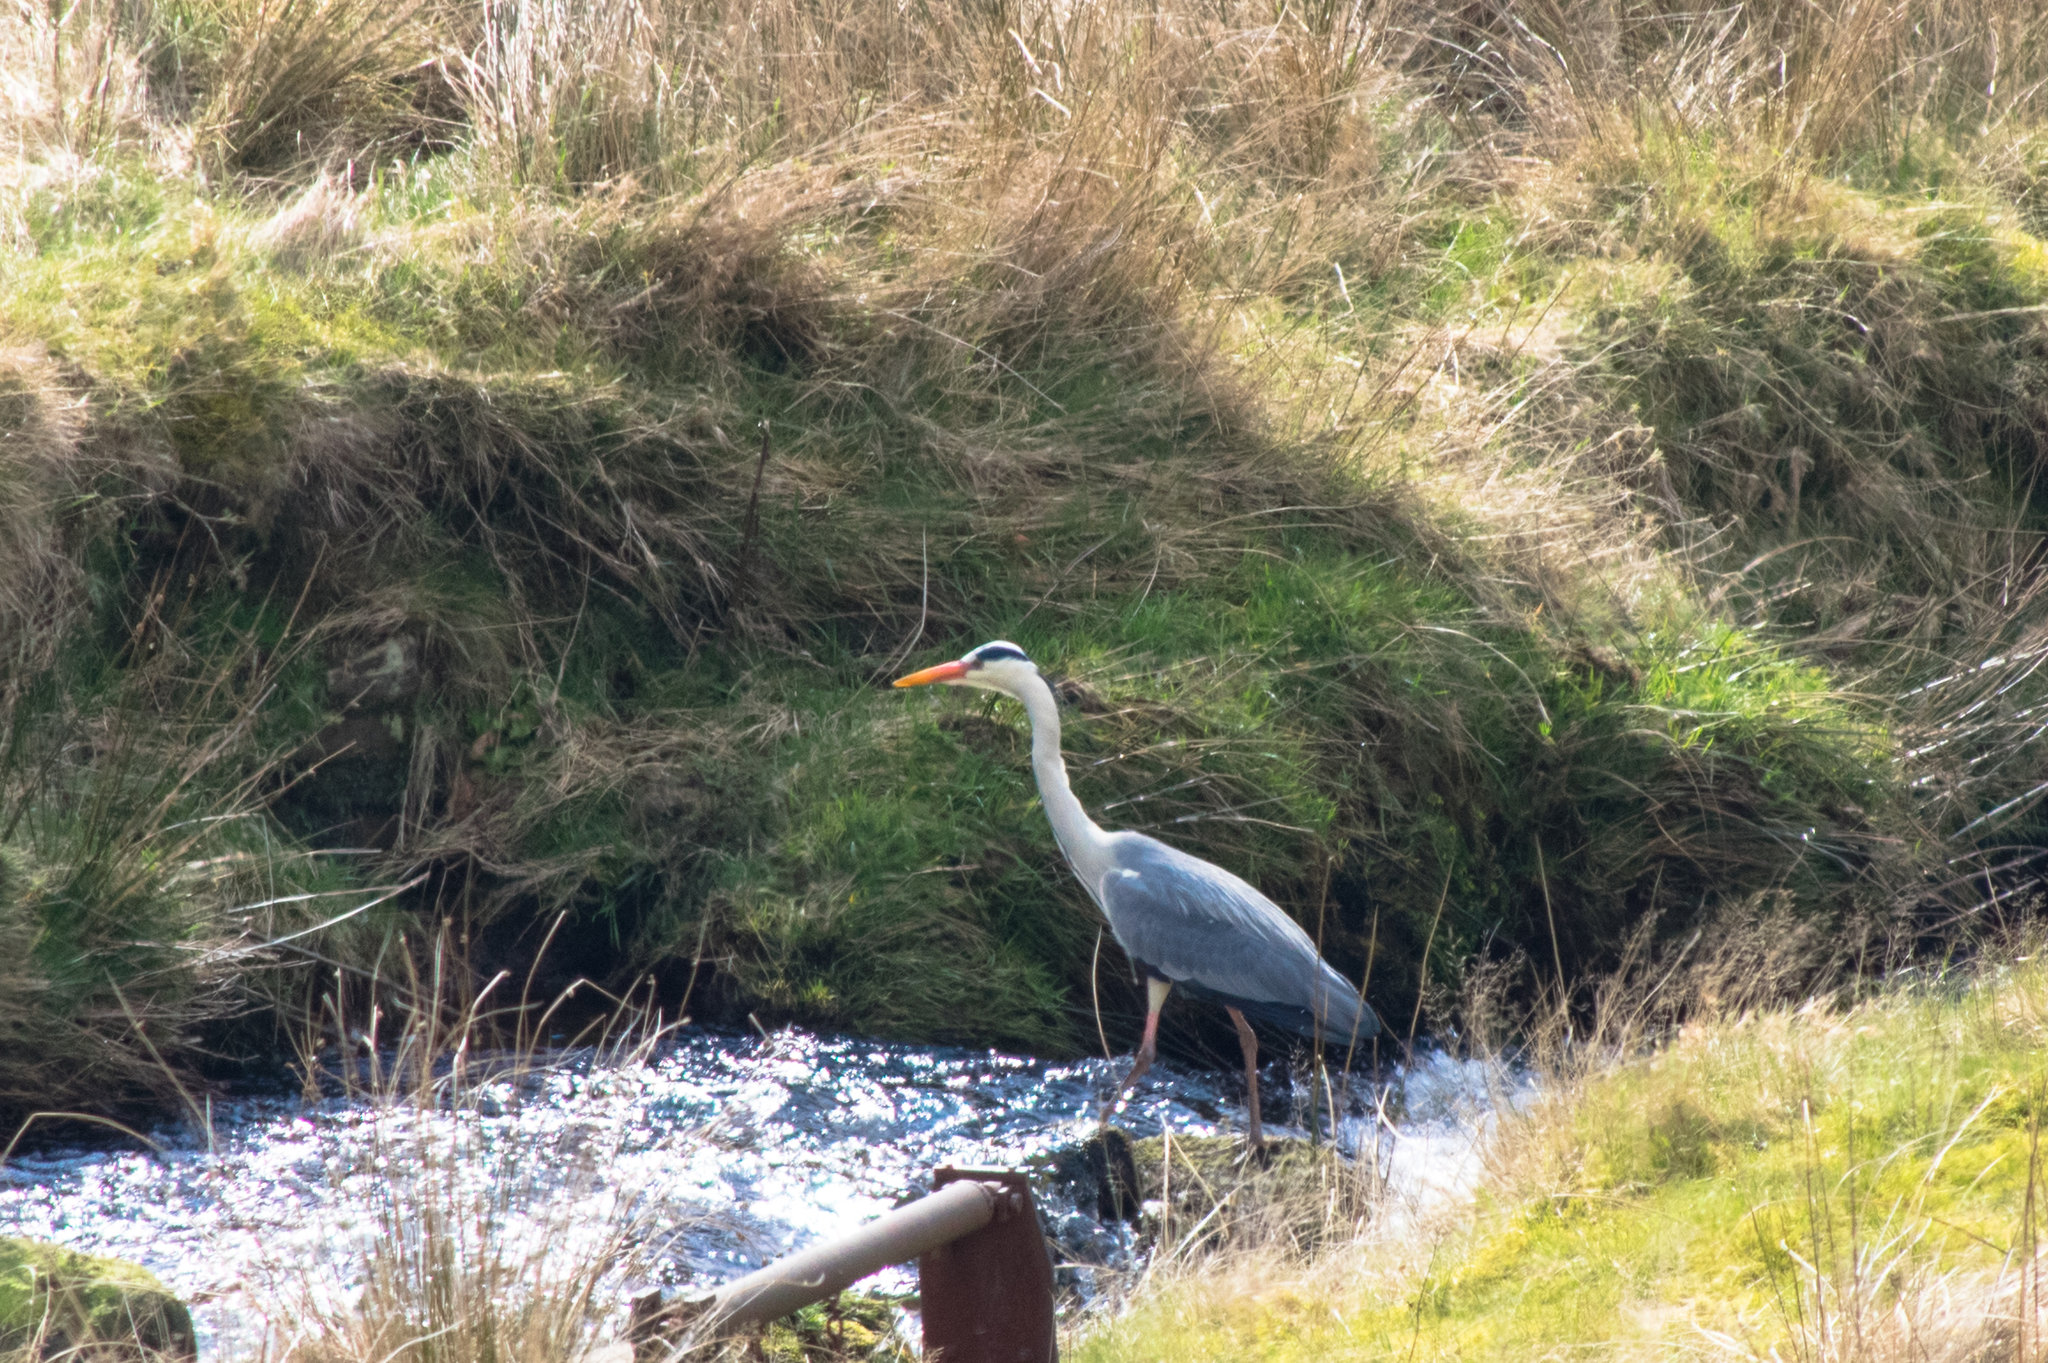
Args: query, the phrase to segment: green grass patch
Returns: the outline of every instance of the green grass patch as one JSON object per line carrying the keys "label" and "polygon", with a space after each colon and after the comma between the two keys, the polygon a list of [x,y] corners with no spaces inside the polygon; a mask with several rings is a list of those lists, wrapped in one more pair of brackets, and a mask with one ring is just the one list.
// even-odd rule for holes
{"label": "green grass patch", "polygon": [[1502,1121],[1474,1205],[1447,1224],[1426,1225],[1395,1243],[1367,1236],[1329,1266],[1280,1272],[1240,1258],[1163,1286],[1129,1317],[1092,1332],[1076,1355],[1091,1360],[1224,1356],[1249,1360],[1427,1358],[1592,1349],[1620,1357],[1654,1357],[1706,1337],[1759,1356],[1823,1349],[1973,1348],[1995,1338],[2016,1291],[2007,1257],[2029,1239],[2029,1208],[2042,1178],[2037,1130],[2044,1077],[2037,1048],[2042,974],[2030,963],[1962,987],[1898,988],[1857,1007],[1745,1013],[1699,1023],[1655,1049],[1573,1080],[1556,1074],[1529,1108]]}

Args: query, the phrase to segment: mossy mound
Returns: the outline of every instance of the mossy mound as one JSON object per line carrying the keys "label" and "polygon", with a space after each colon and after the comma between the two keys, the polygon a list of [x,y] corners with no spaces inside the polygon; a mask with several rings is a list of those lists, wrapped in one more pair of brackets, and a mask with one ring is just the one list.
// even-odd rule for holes
{"label": "mossy mound", "polygon": [[[49,349],[20,370],[53,413],[64,373],[87,394],[82,417],[41,416],[43,504],[74,509],[45,528],[42,653],[21,659],[19,825],[46,866],[118,865],[41,919],[45,951],[98,978],[120,954],[63,945],[65,930],[169,898],[168,867],[251,866],[219,829],[261,838],[294,882],[244,899],[224,886],[172,931],[138,923],[126,943],[183,935],[245,975],[300,959],[364,966],[447,921],[475,976],[526,974],[554,916],[565,913],[536,989],[587,976],[621,987],[647,971],[694,1011],[1062,1054],[1080,1049],[1094,1000],[1121,1032],[1140,1010],[1121,966],[1094,962],[1096,919],[1037,814],[1019,717],[1003,707],[877,694],[894,670],[990,636],[1017,638],[1068,688],[1076,787],[1109,824],[1153,828],[1249,876],[1313,927],[1331,958],[1395,1018],[1480,943],[1538,954],[1573,972],[1610,958],[1635,922],[1772,886],[1817,909],[1897,882],[1905,806],[1883,727],[1761,636],[1681,612],[1631,634],[1544,616],[1396,482],[1271,429],[1254,398],[1155,348],[1105,348],[1092,320],[1046,298],[1038,324],[1072,343],[1018,350],[992,379],[842,303],[881,249],[854,220],[831,250],[792,255],[785,224],[740,224],[644,205],[589,226],[477,205],[460,230],[525,245],[478,267],[392,202],[390,228],[419,249],[370,252],[360,272],[279,276],[261,244],[194,198],[118,238],[48,228],[38,257],[14,264],[7,316]],[[221,1038],[221,1018],[317,987],[360,998],[364,976],[270,971],[273,995],[135,970],[152,1005],[177,981],[212,1011],[119,1044],[154,1065]],[[57,760],[92,725],[138,752],[134,768]],[[692,323],[617,331],[652,288]],[[44,812],[91,797],[130,821],[70,823]],[[1197,1048],[1214,1018],[1179,1010],[1169,1042]],[[206,838],[178,856],[150,849],[156,826]],[[72,785],[62,796],[28,777],[48,761]],[[551,299],[544,356],[529,309]],[[258,903],[267,931],[233,916]]]}
{"label": "mossy mound", "polygon": [[187,1307],[149,1271],[124,1260],[83,1254],[54,1245],[17,1238],[0,1238],[0,1351],[22,1350],[27,1358],[87,1358],[112,1363],[118,1360],[194,1360],[198,1354],[191,1317]]}

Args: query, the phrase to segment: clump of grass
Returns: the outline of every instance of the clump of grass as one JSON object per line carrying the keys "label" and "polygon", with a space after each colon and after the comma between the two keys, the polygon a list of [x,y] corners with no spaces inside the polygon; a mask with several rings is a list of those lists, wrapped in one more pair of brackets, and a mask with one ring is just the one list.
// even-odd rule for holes
{"label": "clump of grass", "polygon": [[1204,1256],[1259,1249],[1306,1258],[1332,1246],[1354,1242],[1384,1196],[1371,1148],[1347,1157],[1329,1145],[1295,1139],[1277,1143],[1266,1159],[1247,1158],[1240,1138],[1167,1135],[1133,1143],[1141,1199],[1159,1206],[1147,1225],[1157,1238],[1144,1272],[1168,1276]]}
{"label": "clump of grass", "polygon": [[0,98],[0,128],[17,167],[54,155],[87,158],[118,148],[147,145],[152,124],[151,87],[146,75],[147,41],[138,34],[132,10],[119,4],[83,4],[67,6],[25,8],[0,33],[0,58],[4,58],[10,78]]}
{"label": "clump of grass", "polygon": [[[1727,187],[1658,192],[1612,210],[1611,225],[1645,214],[1657,223],[1619,228],[1640,258],[1586,317],[1587,339],[1657,438],[1677,515],[1727,527],[1715,550],[1770,619],[1796,625],[1839,654],[1887,642],[1910,648],[1914,667],[1932,650],[1984,633],[2010,589],[2013,537],[2026,535],[2041,429],[2029,375],[2040,367],[2044,333],[2030,312],[2048,288],[2048,276],[2030,264],[2033,247],[1969,208],[1920,215],[1903,238],[1897,222],[1851,192],[1817,185],[1746,210]],[[1711,183],[1715,167],[1694,172]]]}
{"label": "clump of grass", "polygon": [[[495,998],[510,982],[501,977],[457,1007],[468,973],[455,968],[454,943],[444,935],[425,956],[424,968],[384,982],[406,1001],[393,1017],[373,1011],[367,1033],[346,1022],[333,996],[323,1031],[350,1039],[309,1070],[309,1081],[329,1085],[363,1114],[350,1127],[346,1179],[364,1189],[366,1223],[334,1227],[332,1261],[272,1263],[264,1292],[274,1313],[264,1355],[282,1360],[406,1360],[571,1359],[591,1356],[623,1331],[624,1288],[645,1275],[667,1229],[644,1225],[630,1180],[620,1178],[617,1160],[636,1149],[635,1079],[666,1032],[658,1017],[629,1007],[562,1055],[543,1049],[525,999]],[[593,1077],[572,1121],[528,1132],[507,1121],[527,1099],[552,1093],[564,1080],[560,1066],[581,1063]]]}
{"label": "clump of grass", "polygon": [[1419,67],[1473,109],[1484,112],[1502,140],[1628,140],[1639,127],[1664,120],[1709,139],[1745,142],[1782,161],[1786,176],[1796,179],[1808,165],[1878,164],[1893,170],[1946,143],[1994,153],[2012,131],[2032,125],[2048,70],[2048,51],[2024,5],[1993,0],[1933,12],[1880,0],[1819,10],[1788,4],[1760,4],[1730,15],[1654,11],[1625,1],[1586,5],[1480,6],[1458,12],[1435,31],[1444,41],[1418,49]]}
{"label": "clump of grass", "polygon": [[7,682],[9,695],[18,695],[36,673],[50,665],[81,597],[81,574],[67,552],[65,529],[48,515],[48,504],[75,494],[81,412],[76,395],[70,393],[57,366],[38,348],[15,348],[0,356],[0,431],[5,433],[3,476],[9,493],[5,503],[4,560],[0,560],[0,620],[13,654]]}
{"label": "clump of grass", "polygon": [[110,676],[54,664],[11,698],[0,761],[0,929],[10,946],[0,1018],[0,1126],[12,1132],[36,1113],[102,1112],[191,1102],[190,1077],[208,1053],[244,1049],[255,1037],[234,1037],[236,1022],[292,999],[322,947],[344,950],[361,917],[392,895],[358,889],[281,834],[258,797],[273,768],[259,739],[261,708],[291,652],[260,659],[244,646],[193,654],[155,635],[164,625],[154,618],[139,622],[127,645],[156,656]]}

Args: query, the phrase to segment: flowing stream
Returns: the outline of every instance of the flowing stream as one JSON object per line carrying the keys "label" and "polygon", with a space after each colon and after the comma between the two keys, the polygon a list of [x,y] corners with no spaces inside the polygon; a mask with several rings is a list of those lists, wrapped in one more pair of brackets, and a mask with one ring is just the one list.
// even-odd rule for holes
{"label": "flowing stream", "polygon": [[[988,1051],[907,1046],[788,1030],[765,1038],[691,1029],[635,1051],[563,1053],[536,1067],[471,1059],[461,1101],[411,1101],[394,1085],[383,1096],[258,1094],[215,1103],[193,1120],[147,1133],[155,1147],[44,1148],[0,1168],[0,1230],[142,1262],[194,1305],[203,1358],[251,1357],[307,1313],[346,1311],[368,1252],[413,1246],[431,1230],[545,1276],[548,1265],[621,1262],[620,1245],[637,1245],[630,1276],[603,1284],[621,1301],[629,1288],[720,1282],[922,1191],[938,1164],[1016,1167],[1085,1138],[1126,1060],[1058,1064]],[[1355,1100],[1341,1136],[1380,1161],[1407,1206],[1457,1196],[1471,1184],[1487,1108],[1482,1070],[1432,1055]],[[1242,1130],[1241,1088],[1228,1077],[1158,1064],[1118,1120],[1136,1136]],[[1052,1192],[1044,1209],[1062,1255],[1084,1263],[1129,1267],[1130,1230],[1102,1224]],[[913,1270],[880,1284],[908,1289]],[[1401,1113],[1390,1126],[1369,1111]]]}

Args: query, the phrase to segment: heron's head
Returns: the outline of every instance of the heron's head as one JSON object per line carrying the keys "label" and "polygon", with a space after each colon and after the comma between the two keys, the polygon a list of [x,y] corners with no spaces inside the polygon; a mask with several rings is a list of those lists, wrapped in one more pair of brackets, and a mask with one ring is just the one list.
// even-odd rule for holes
{"label": "heron's head", "polygon": [[1037,668],[1020,647],[1005,641],[994,641],[978,647],[957,660],[921,670],[896,680],[893,686],[903,688],[939,683],[992,690],[1013,696],[1022,695],[1021,688],[1039,677]]}

